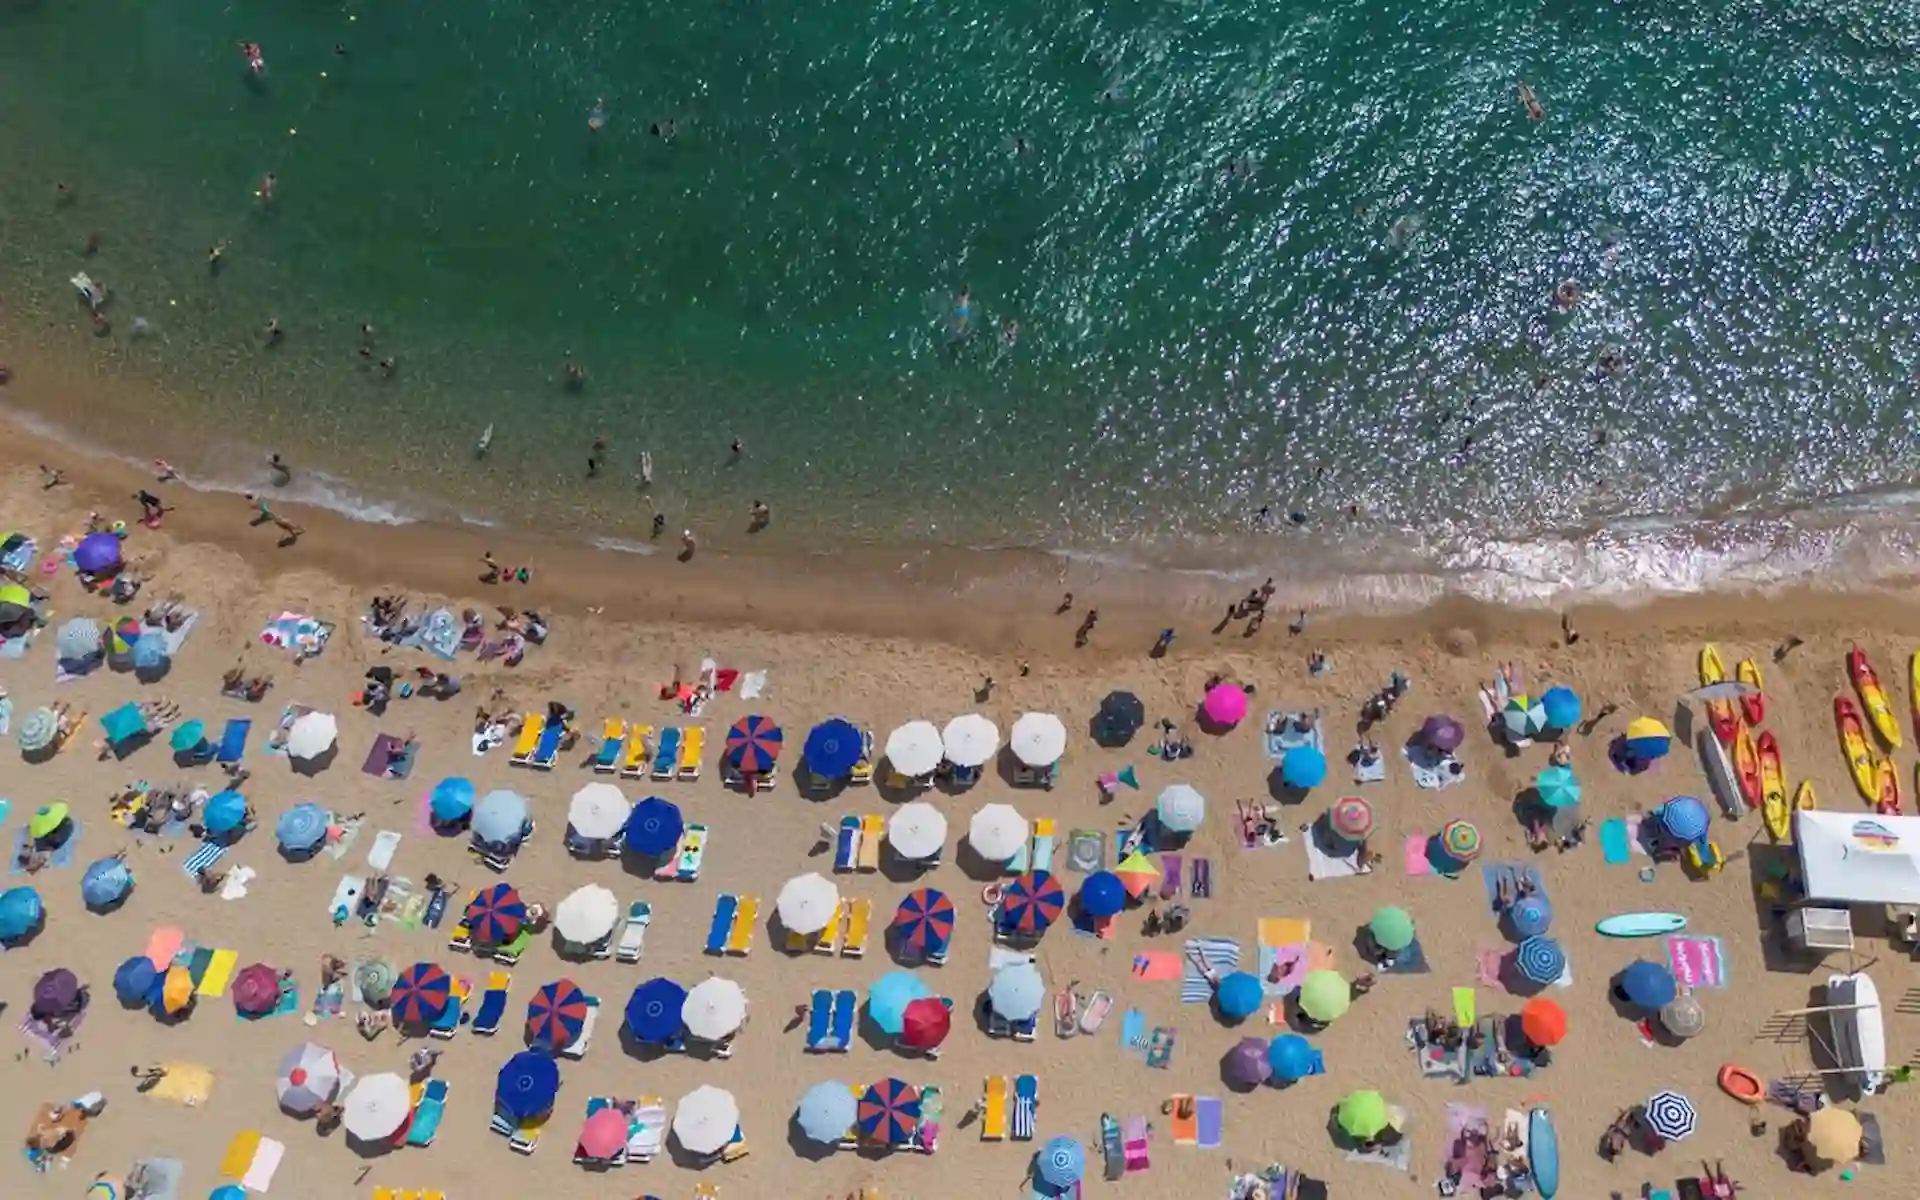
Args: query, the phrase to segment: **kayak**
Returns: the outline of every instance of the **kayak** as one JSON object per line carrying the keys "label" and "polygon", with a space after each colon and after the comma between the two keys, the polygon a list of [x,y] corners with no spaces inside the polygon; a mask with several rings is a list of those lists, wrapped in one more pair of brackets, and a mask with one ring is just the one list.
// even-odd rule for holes
{"label": "kayak", "polygon": [[[1731,745],[1740,723],[1735,706],[1731,700],[1716,700],[1707,702],[1708,718],[1715,735],[1725,745]],[[1701,649],[1699,659],[1699,677],[1702,687],[1727,681],[1724,663],[1716,646],[1708,642]]]}
{"label": "kayak", "polygon": [[1793,800],[1793,807],[1795,811],[1814,811],[1817,807],[1817,800],[1815,790],[1810,780],[1803,780],[1796,790]]}
{"label": "kayak", "polygon": [[1891,758],[1876,756],[1877,798],[1874,805],[1877,812],[1883,815],[1899,815],[1901,811],[1901,799],[1897,771]]}
{"label": "kayak", "polygon": [[1736,668],[1736,680],[1755,689],[1752,693],[1741,696],[1739,703],[1745,723],[1758,728],[1765,720],[1764,680],[1758,665],[1751,657],[1740,661]]}
{"label": "kayak", "polygon": [[1751,727],[1743,724],[1739,728],[1732,747],[1738,786],[1747,810],[1760,809],[1763,799],[1763,786],[1759,756]]}
{"label": "kayak", "polygon": [[1920,651],[1916,651],[1910,661],[1910,709],[1917,741],[1920,741]]}
{"label": "kayak", "polygon": [[1878,799],[1880,787],[1875,757],[1869,748],[1859,712],[1853,701],[1845,697],[1836,697],[1834,701],[1835,718],[1842,749],[1857,789],[1864,799],[1871,803]]}
{"label": "kayak", "polygon": [[1765,731],[1757,740],[1762,797],[1761,808],[1766,829],[1775,842],[1787,841],[1791,828],[1791,809],[1786,790],[1783,765],[1777,742],[1771,731]]}
{"label": "kayak", "polygon": [[1902,746],[1902,737],[1889,700],[1863,650],[1856,646],[1848,653],[1847,664],[1850,677],[1872,727],[1887,747],[1897,749]]}
{"label": "kayak", "polygon": [[1528,1135],[1529,1167],[1542,1200],[1554,1200],[1558,1193],[1559,1171],[1557,1134],[1549,1110],[1544,1106],[1534,1106],[1530,1113]]}

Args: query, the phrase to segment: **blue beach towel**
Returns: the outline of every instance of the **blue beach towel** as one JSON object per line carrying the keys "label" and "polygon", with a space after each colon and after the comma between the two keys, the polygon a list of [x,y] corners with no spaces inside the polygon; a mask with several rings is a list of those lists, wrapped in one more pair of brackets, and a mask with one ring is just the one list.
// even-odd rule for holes
{"label": "blue beach towel", "polygon": [[203,842],[197,850],[182,862],[182,869],[189,878],[195,878],[219,861],[227,851],[227,847],[210,842]]}
{"label": "blue beach towel", "polygon": [[1496,913],[1500,911],[1498,901],[1498,890],[1502,882],[1509,879],[1513,880],[1516,888],[1523,881],[1530,884],[1534,894],[1546,898],[1546,891],[1539,870],[1525,863],[1495,862],[1482,864],[1483,884],[1490,908]]}
{"label": "blue beach towel", "polygon": [[1131,1050],[1144,1050],[1147,1037],[1147,1021],[1143,1010],[1129,1009],[1125,1012],[1121,1025],[1121,1043],[1124,1048]]}
{"label": "blue beach towel", "polygon": [[1605,862],[1614,865],[1625,865],[1630,861],[1631,853],[1629,832],[1624,818],[1609,818],[1600,825],[1599,840]]}
{"label": "blue beach towel", "polygon": [[421,624],[402,644],[416,647],[427,651],[445,660],[453,661],[460,643],[463,628],[457,617],[450,609],[443,607],[434,610],[426,615]]}
{"label": "blue beach towel", "polygon": [[243,758],[247,741],[251,726],[251,719],[230,719],[224,727],[218,747],[217,760],[221,763],[237,763]]}

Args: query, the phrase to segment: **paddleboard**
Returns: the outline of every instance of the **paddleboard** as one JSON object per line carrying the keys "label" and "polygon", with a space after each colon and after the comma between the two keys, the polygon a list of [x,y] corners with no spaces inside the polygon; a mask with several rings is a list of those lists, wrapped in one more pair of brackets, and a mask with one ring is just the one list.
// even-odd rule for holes
{"label": "paddleboard", "polygon": [[1665,935],[1685,930],[1688,918],[1680,914],[1668,912],[1639,912],[1612,915],[1596,923],[1596,932],[1604,936],[1619,938],[1633,938]]}
{"label": "paddleboard", "polygon": [[1530,1111],[1528,1137],[1529,1167],[1542,1200],[1553,1200],[1557,1196],[1559,1181],[1559,1167],[1557,1134],[1549,1110],[1544,1106],[1536,1106]]}
{"label": "paddleboard", "polygon": [[1722,741],[1709,730],[1700,730],[1696,736],[1697,749],[1714,795],[1729,819],[1737,820],[1745,815],[1746,807],[1732,762]]}

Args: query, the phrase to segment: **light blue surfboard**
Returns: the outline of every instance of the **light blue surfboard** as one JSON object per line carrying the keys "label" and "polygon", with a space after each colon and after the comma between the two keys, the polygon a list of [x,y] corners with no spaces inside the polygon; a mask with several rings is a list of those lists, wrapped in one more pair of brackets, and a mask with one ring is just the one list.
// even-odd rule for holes
{"label": "light blue surfboard", "polygon": [[1559,1181],[1559,1170],[1557,1134],[1548,1108],[1542,1106],[1531,1109],[1529,1121],[1529,1163],[1541,1200],[1553,1200],[1557,1193]]}
{"label": "light blue surfboard", "polygon": [[1595,931],[1604,936],[1619,938],[1632,938],[1658,936],[1678,932],[1687,928],[1687,919],[1683,915],[1669,912],[1642,912],[1612,915],[1596,923]]}

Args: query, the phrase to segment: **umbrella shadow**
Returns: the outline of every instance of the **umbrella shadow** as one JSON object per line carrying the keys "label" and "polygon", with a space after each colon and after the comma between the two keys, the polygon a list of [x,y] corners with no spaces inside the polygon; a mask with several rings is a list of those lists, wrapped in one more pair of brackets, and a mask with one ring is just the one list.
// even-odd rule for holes
{"label": "umbrella shadow", "polygon": [[1297,806],[1305,803],[1310,795],[1311,789],[1301,788],[1287,782],[1281,766],[1277,765],[1270,770],[1267,779],[1268,790],[1271,798],[1280,804]]}
{"label": "umbrella shadow", "polygon": [[797,1157],[805,1161],[815,1163],[825,1162],[836,1155],[840,1148],[837,1144],[825,1144],[814,1141],[804,1134],[797,1111],[789,1115],[786,1138],[789,1149]]}
{"label": "umbrella shadow", "polygon": [[657,1063],[676,1052],[664,1044],[643,1041],[634,1035],[623,1021],[619,1031],[618,1037],[623,1053],[639,1062],[651,1064]]}
{"label": "umbrella shadow", "polygon": [[954,851],[954,861],[960,872],[973,882],[984,884],[1006,879],[1006,864],[985,859],[974,850],[970,842],[964,837]]}
{"label": "umbrella shadow", "polygon": [[330,768],[339,755],[339,746],[337,742],[322,753],[310,759],[297,759],[288,757],[290,767],[294,773],[306,777],[311,778]]}

